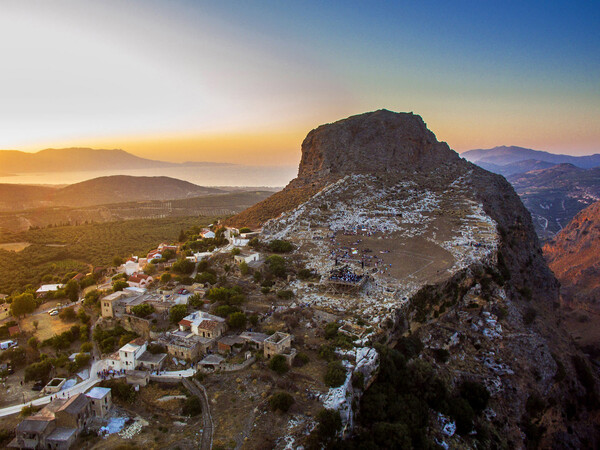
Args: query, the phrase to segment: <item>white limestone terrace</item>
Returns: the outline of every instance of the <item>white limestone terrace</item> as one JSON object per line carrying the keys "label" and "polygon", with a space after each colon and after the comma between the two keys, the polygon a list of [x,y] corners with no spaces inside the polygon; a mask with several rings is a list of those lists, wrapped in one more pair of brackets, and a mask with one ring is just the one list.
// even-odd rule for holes
{"label": "white limestone terrace", "polygon": [[[348,175],[324,188],[310,199],[293,210],[267,222],[263,228],[263,239],[267,241],[275,239],[286,239],[296,244],[307,261],[307,266],[325,276],[336,266],[331,254],[333,247],[329,238],[335,232],[357,232],[375,239],[389,240],[394,239],[408,240],[418,237],[434,244],[449,252],[455,260],[446,272],[450,275],[476,262],[494,262],[499,241],[495,223],[484,211],[482,205],[474,200],[469,185],[469,172],[458,177],[442,191],[419,187],[414,181],[403,181],[393,184],[381,182],[375,175],[356,174]],[[388,275],[376,273],[360,294],[351,296],[331,295],[298,280],[292,285],[300,302],[342,313],[351,311],[360,315],[370,323],[379,324],[423,285],[425,281],[412,274],[400,280]],[[444,221],[449,209],[460,212],[451,215],[451,230],[441,231],[438,226]]]}

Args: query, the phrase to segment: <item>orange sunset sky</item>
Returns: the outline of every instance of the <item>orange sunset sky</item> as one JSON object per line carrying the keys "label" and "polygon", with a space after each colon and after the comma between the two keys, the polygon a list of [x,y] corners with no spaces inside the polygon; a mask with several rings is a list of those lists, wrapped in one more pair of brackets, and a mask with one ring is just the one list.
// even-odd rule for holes
{"label": "orange sunset sky", "polygon": [[24,2],[9,0],[0,5],[0,52],[3,56],[3,69],[0,73],[0,148],[28,151],[61,147],[120,148],[143,157],[172,161],[212,161],[251,164],[289,165],[298,163],[302,139],[311,128],[358,113],[383,108],[420,114],[434,133],[457,151],[501,145],[513,145],[576,155],[595,153],[600,147],[600,37],[589,30],[597,29],[599,9],[590,2],[575,8],[568,2],[507,2],[497,6],[489,2],[326,2],[315,2],[89,1]]}

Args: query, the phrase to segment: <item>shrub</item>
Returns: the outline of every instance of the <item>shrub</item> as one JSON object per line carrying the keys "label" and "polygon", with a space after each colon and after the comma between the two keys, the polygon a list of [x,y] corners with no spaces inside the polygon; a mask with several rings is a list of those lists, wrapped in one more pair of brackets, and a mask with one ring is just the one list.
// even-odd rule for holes
{"label": "shrub", "polygon": [[80,351],[85,353],[88,352],[88,353],[92,351],[93,347],[93,344],[90,342],[85,342],[81,344]]}
{"label": "shrub", "polygon": [[284,392],[277,392],[271,396],[269,400],[269,404],[272,410],[275,411],[279,410],[283,412],[287,412],[292,405],[293,405],[295,401],[292,395],[288,393]]}
{"label": "shrub", "polygon": [[129,285],[127,281],[117,280],[119,281],[116,281],[112,284],[113,292],[116,292],[121,291],[126,288],[130,286]]}
{"label": "shrub", "polygon": [[195,280],[196,282],[200,283],[204,283],[215,284],[217,280],[216,275],[212,273],[204,271],[196,275]]}
{"label": "shrub", "polygon": [[352,375],[352,384],[353,388],[361,390],[365,389],[364,388],[364,374],[361,372],[354,372]]}
{"label": "shrub", "polygon": [[277,292],[277,296],[278,298],[288,300],[293,298],[294,296],[294,294],[292,290],[281,290]]}
{"label": "shrub", "polygon": [[458,434],[465,435],[471,431],[473,426],[473,419],[475,415],[473,410],[467,400],[461,397],[452,400],[450,404],[450,417],[454,419],[456,423]]}
{"label": "shrub", "polygon": [[24,379],[25,382],[38,380],[45,381],[49,378],[49,375],[52,369],[52,365],[50,361],[46,359],[46,360],[34,363],[30,365],[25,368]]}
{"label": "shrub", "polygon": [[327,370],[324,376],[324,381],[328,386],[333,387],[337,387],[343,384],[346,379],[346,370],[340,361],[331,361],[328,365]]}
{"label": "shrub", "polygon": [[323,359],[327,361],[332,361],[336,358],[335,354],[334,349],[332,346],[328,345],[321,345],[319,349],[318,354],[319,358]]}
{"label": "shrub", "polygon": [[317,427],[315,431],[322,440],[328,440],[334,437],[340,431],[342,427],[342,423],[340,414],[338,410],[334,410],[323,408],[317,415]]}
{"label": "shrub", "polygon": [[301,352],[299,353],[298,353],[294,359],[294,365],[298,367],[302,367],[310,361],[310,359],[306,353]]}
{"label": "shrub", "polygon": [[84,353],[78,353],[75,357],[75,362],[78,369],[78,370],[83,368],[87,366],[88,365],[91,358],[92,357],[88,354]]}
{"label": "shrub", "polygon": [[283,240],[276,240],[278,239],[271,241],[268,245],[270,251],[277,253],[287,253],[291,252],[295,248],[293,244],[287,241]]}
{"label": "shrub", "polygon": [[523,315],[523,321],[525,325],[529,325],[533,323],[537,315],[537,311],[533,308],[532,307],[528,307],[525,311]]}
{"label": "shrub", "polygon": [[165,284],[171,281],[172,277],[171,274],[167,273],[163,273],[160,278],[161,283],[165,283]]}
{"label": "shrub", "polygon": [[231,250],[231,255],[234,256],[238,255],[242,252],[241,251],[239,248],[235,248]]}
{"label": "shrub", "polygon": [[286,359],[283,355],[274,355],[270,360],[268,365],[270,369],[280,375],[286,373],[289,369]]}
{"label": "shrub", "polygon": [[202,404],[199,398],[195,396],[187,398],[184,403],[182,410],[182,414],[186,416],[196,416],[202,412]]}
{"label": "shrub", "polygon": [[195,267],[195,263],[187,259],[183,258],[174,263],[172,267],[173,272],[180,273],[178,274],[188,275],[194,272]]}
{"label": "shrub", "polygon": [[267,268],[271,274],[277,277],[281,278],[285,278],[286,268],[286,264],[285,259],[280,256],[276,255],[271,255],[273,256],[268,257],[266,261]]}
{"label": "shrub", "polygon": [[39,344],[39,341],[37,337],[33,336],[28,340],[28,344],[32,349],[36,350]]}
{"label": "shrub", "polygon": [[441,363],[445,363],[449,360],[450,354],[448,350],[439,348],[440,349],[433,349],[433,354],[436,360],[437,361]]}
{"label": "shrub", "polygon": [[61,320],[71,322],[69,321],[73,321],[77,319],[77,315],[72,307],[68,307],[70,308],[65,308],[60,311],[59,316]]}
{"label": "shrub", "polygon": [[187,314],[187,306],[185,305],[174,305],[169,311],[169,318],[172,323],[177,323],[181,321]]}
{"label": "shrub", "polygon": [[338,329],[340,328],[340,324],[336,322],[331,322],[326,324],[324,328],[325,332],[325,338],[327,339],[331,339],[335,338],[338,334]]}
{"label": "shrub", "polygon": [[129,385],[124,381],[113,379],[103,380],[100,384],[101,387],[106,387],[111,389],[111,393],[114,398],[130,404],[134,403],[137,397],[137,393],[133,386]]}
{"label": "shrub", "polygon": [[246,275],[249,273],[249,268],[248,264],[244,261],[242,261],[241,263],[240,261],[239,267],[241,275],[245,276]]}
{"label": "shrub", "polygon": [[146,303],[142,303],[144,304],[135,305],[131,310],[134,315],[141,318],[144,318],[154,313],[155,309],[152,305]]}
{"label": "shrub", "polygon": [[236,329],[240,329],[245,328],[247,320],[247,319],[246,315],[242,312],[234,312],[228,317],[227,322],[230,327]]}
{"label": "shrub", "polygon": [[312,271],[306,268],[302,268],[304,269],[300,269],[297,274],[299,279],[305,281],[310,279],[311,278],[312,278]]}
{"label": "shrub", "polygon": [[485,409],[488,403],[490,397],[489,393],[484,385],[478,382],[465,381],[461,384],[460,391],[461,397],[468,401],[469,404],[475,412],[479,413]]}

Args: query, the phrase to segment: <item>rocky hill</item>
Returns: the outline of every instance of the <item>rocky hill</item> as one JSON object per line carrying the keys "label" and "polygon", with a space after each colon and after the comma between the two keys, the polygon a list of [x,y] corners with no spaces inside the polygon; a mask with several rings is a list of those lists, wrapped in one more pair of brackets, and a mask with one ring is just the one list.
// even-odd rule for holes
{"label": "rocky hill", "polygon": [[0,211],[18,211],[43,207],[54,207],[58,206],[79,207],[126,202],[133,202],[151,200],[169,200],[191,198],[205,195],[225,193],[220,189],[203,187],[184,181],[168,177],[139,177],[118,175],[96,178],[82,182],[62,187],[35,186],[12,184],[0,184]]}
{"label": "rocky hill", "polygon": [[584,169],[565,163],[548,168],[510,176],[506,178],[513,186],[523,202],[532,215],[538,235],[543,239],[551,238],[572,220],[576,214],[590,204],[600,200],[600,168]]}
{"label": "rocky hill", "polygon": [[[361,373],[370,389],[365,393],[352,382],[331,390],[323,401],[327,408],[339,410],[356,446],[380,441],[382,430],[403,430],[411,446],[438,445],[455,448],[566,447],[597,445],[595,406],[597,384],[589,365],[554,319],[558,302],[558,284],[544,260],[529,214],[507,180],[463,160],[430,132],[420,116],[383,110],[356,116],[311,130],[302,145],[302,157],[297,178],[279,193],[234,217],[230,223],[242,226],[263,225],[262,240],[287,239],[296,246],[294,257],[321,276],[321,283],[296,281],[293,286],[297,303],[325,312],[366,331],[351,352],[340,350],[350,381]],[[416,363],[436,379],[435,387],[423,379],[412,397],[401,408],[421,411],[417,433],[414,419],[398,412],[398,398],[389,390],[390,370],[387,361],[374,378],[364,368],[362,357],[375,342],[398,343],[408,335],[423,345]],[[465,382],[474,383],[491,397],[477,415],[465,405],[469,419],[455,431],[464,416],[454,405],[465,401],[458,392]],[[290,422],[287,435],[304,432]],[[399,371],[405,360],[394,360]],[[469,435],[473,425],[478,432]]]}
{"label": "rocky hill", "polygon": [[582,304],[600,313],[600,249],[599,245],[600,239],[600,202],[596,202],[579,212],[567,226],[551,241],[544,246],[544,253],[550,267],[561,283],[561,291],[564,298],[568,303]]}

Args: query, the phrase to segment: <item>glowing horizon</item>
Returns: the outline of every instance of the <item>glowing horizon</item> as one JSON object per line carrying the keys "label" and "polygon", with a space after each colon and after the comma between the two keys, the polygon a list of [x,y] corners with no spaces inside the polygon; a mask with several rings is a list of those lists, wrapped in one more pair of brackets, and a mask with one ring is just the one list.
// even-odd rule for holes
{"label": "glowing horizon", "polygon": [[141,157],[177,162],[200,161],[280,165],[298,164],[302,139],[314,127],[352,115],[383,108],[420,114],[436,136],[456,151],[512,145],[557,153],[580,155],[600,152],[600,91],[596,75],[600,72],[600,37],[585,30],[593,29],[600,16],[600,6],[522,2],[500,5],[435,2],[420,4],[383,5],[349,1],[343,5],[266,1],[249,4],[198,2],[89,1],[23,2],[4,1],[0,18],[0,44],[6,69],[0,72],[0,149],[34,152],[46,148],[83,147],[121,149]]}

